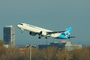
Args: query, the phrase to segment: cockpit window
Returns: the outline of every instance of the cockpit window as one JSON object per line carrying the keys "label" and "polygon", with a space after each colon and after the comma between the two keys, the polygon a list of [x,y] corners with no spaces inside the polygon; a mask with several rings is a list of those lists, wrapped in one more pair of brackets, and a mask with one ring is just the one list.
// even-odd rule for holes
{"label": "cockpit window", "polygon": [[24,24],[19,24],[22,25]]}

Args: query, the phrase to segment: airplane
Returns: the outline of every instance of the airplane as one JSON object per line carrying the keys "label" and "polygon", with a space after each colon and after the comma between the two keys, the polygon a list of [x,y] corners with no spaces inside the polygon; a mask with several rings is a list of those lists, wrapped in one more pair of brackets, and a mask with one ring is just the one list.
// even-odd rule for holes
{"label": "airplane", "polygon": [[41,39],[41,37],[45,37],[47,39],[49,37],[57,39],[68,39],[75,38],[75,36],[70,36],[70,35],[72,28],[72,27],[67,28],[65,31],[53,31],[46,29],[42,28],[32,25],[24,23],[21,23],[16,26],[22,30],[22,34],[24,30],[31,32],[29,34],[32,36],[34,36],[38,34],[40,36],[37,38]]}

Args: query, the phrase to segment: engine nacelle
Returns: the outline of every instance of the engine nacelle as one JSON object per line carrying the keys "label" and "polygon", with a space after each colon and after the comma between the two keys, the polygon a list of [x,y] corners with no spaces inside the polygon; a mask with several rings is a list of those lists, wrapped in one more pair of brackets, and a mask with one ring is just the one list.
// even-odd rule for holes
{"label": "engine nacelle", "polygon": [[33,36],[35,36],[37,34],[33,32],[28,33]]}
{"label": "engine nacelle", "polygon": [[42,35],[45,35],[43,36],[47,35],[47,33],[42,31]]}

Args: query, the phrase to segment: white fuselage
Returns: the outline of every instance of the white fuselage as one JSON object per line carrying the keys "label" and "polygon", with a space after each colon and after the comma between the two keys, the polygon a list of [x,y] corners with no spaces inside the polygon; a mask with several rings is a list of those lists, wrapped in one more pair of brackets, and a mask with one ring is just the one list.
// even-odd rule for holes
{"label": "white fuselage", "polygon": [[[18,25],[18,26],[21,30],[25,30],[36,33],[40,33],[41,31],[46,33],[47,32],[53,32],[53,31],[42,28],[31,25],[24,23],[22,24],[24,25]],[[55,34],[44,35],[42,36],[46,36],[50,37],[55,38],[61,35],[61,33],[53,33]]]}

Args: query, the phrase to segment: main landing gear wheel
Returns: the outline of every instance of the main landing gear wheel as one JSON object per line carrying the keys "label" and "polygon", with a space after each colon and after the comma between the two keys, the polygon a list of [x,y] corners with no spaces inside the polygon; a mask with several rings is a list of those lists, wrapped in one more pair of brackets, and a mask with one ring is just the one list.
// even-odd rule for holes
{"label": "main landing gear wheel", "polygon": [[23,31],[22,32],[23,34]]}
{"label": "main landing gear wheel", "polygon": [[44,37],[47,39],[49,37]]}
{"label": "main landing gear wheel", "polygon": [[41,37],[37,37],[40,39],[41,39]]}

